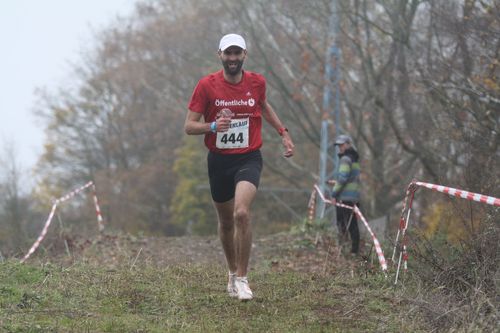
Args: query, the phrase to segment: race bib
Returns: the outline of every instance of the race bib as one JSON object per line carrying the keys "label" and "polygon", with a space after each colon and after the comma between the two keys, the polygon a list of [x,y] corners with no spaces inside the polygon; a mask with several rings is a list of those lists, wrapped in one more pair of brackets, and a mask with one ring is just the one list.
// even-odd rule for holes
{"label": "race bib", "polygon": [[216,147],[220,149],[244,148],[248,147],[249,127],[249,118],[241,118],[237,119],[232,119],[231,121],[229,130],[225,132],[217,132]]}

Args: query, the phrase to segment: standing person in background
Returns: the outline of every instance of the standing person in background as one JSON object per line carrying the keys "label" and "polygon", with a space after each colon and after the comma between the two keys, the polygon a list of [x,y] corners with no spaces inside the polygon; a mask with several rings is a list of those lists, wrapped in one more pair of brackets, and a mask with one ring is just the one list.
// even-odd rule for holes
{"label": "standing person in background", "polygon": [[263,163],[260,148],[262,144],[261,130],[262,126],[262,117],[273,127],[282,138],[285,157],[292,157],[294,150],[294,145],[288,132],[266,99],[266,80],[262,75],[241,69],[247,54],[245,39],[238,34],[227,34],[220,40],[218,53],[223,69],[204,77],[198,82],[190,100],[184,128],[187,135],[205,135],[204,142],[209,151],[207,156],[209,180],[212,197],[218,218],[218,229],[229,272],[227,290],[230,296],[237,297],[241,300],[249,300],[254,297],[248,283],[247,273],[252,241],[250,218],[250,207],[256,195]]}
{"label": "standing person in background", "polygon": [[[339,171],[337,180],[335,181],[331,196],[333,203],[339,202],[349,206],[359,205],[360,199],[360,171],[359,154],[355,149],[351,138],[347,135],[341,135],[336,138],[335,143],[339,150]],[[340,207],[336,207],[337,217],[337,225],[339,233],[339,241],[343,240],[348,229],[350,234],[352,243],[351,252],[354,256],[359,253],[359,245],[360,237],[356,215],[351,209]]]}

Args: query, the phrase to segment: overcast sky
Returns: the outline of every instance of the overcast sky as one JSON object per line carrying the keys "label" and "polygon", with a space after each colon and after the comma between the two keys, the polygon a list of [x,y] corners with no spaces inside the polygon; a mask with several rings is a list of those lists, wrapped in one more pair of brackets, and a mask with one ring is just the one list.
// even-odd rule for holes
{"label": "overcast sky", "polygon": [[69,78],[72,63],[78,63],[80,51],[91,49],[93,31],[97,31],[113,22],[118,15],[126,16],[132,12],[135,0],[0,0],[0,155],[4,154],[5,142],[14,143],[18,161],[23,169],[31,169],[42,151],[43,141],[43,128],[34,120],[33,109],[35,101],[34,90],[38,87],[45,87],[53,91]]}

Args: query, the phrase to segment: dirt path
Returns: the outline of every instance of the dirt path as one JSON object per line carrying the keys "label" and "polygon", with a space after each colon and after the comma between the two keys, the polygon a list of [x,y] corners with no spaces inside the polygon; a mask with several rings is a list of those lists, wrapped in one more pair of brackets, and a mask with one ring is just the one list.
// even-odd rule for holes
{"label": "dirt path", "polygon": [[[147,264],[162,267],[181,264],[208,264],[225,265],[223,254],[219,239],[216,235],[205,237],[194,236],[186,237],[139,237],[123,234],[107,234],[99,236],[96,240],[82,239],[67,239],[70,255],[66,252],[63,239],[55,240],[52,249],[51,260],[58,261],[69,264],[80,260],[111,268],[121,265],[127,265],[131,266]],[[262,265],[270,267],[277,271],[284,271],[288,270],[329,274],[336,272],[340,268],[345,268],[346,261],[331,237],[325,236],[318,238],[306,235],[295,235],[288,233],[282,233],[263,237],[255,237],[252,248],[251,269]],[[42,260],[43,254],[39,254],[32,260]]]}

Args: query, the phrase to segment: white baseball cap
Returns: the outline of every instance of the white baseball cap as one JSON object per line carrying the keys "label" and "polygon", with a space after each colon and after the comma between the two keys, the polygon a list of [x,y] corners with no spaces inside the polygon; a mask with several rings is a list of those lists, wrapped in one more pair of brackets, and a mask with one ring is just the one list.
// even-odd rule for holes
{"label": "white baseball cap", "polygon": [[241,36],[237,34],[227,34],[221,38],[219,45],[219,49],[220,51],[224,51],[226,49],[231,46],[236,46],[246,50],[246,45],[245,41],[242,36]]}

